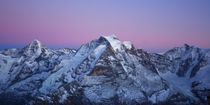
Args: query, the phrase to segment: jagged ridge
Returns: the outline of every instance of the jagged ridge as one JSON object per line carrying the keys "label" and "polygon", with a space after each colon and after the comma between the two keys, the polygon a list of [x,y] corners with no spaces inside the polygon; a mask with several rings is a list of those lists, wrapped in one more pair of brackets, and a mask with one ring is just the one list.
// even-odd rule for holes
{"label": "jagged ridge", "polygon": [[11,94],[17,96],[27,97],[25,103],[38,104],[44,103],[53,104],[116,104],[152,104],[156,103],[159,104],[163,103],[184,104],[207,104],[207,98],[210,93],[210,78],[207,77],[210,75],[210,51],[187,45],[186,45],[172,49],[162,55],[152,53],[148,53],[140,49],[136,49],[129,41],[122,42],[115,36],[101,36],[100,38],[82,46],[78,50],[64,49],[54,50],[46,48],[37,40],[34,41],[23,49],[14,49],[4,50],[0,52],[0,94],[4,97],[5,94]]}

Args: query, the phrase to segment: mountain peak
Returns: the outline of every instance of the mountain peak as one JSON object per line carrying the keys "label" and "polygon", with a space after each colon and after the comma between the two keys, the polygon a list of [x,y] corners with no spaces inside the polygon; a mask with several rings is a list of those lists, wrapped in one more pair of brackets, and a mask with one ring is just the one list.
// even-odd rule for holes
{"label": "mountain peak", "polygon": [[42,44],[41,43],[39,40],[36,39],[34,40],[30,43],[30,46],[34,46],[41,47]]}
{"label": "mountain peak", "polygon": [[42,51],[41,52],[42,46],[42,45],[40,41],[36,39],[32,41],[25,49],[25,54],[30,56],[35,54],[36,55],[40,55]]}
{"label": "mountain peak", "polygon": [[112,48],[116,51],[118,50],[118,51],[122,50],[122,46],[123,46],[128,49],[129,49],[133,48],[133,44],[132,46],[131,42],[127,41],[122,42],[118,39],[116,35],[111,35],[109,36],[100,36],[103,38],[108,41]]}
{"label": "mountain peak", "polygon": [[191,46],[185,43],[184,46],[185,47],[189,47]]}
{"label": "mountain peak", "polygon": [[110,35],[112,36],[102,36],[102,38],[103,38],[109,42],[109,43],[115,51],[117,50],[121,50],[121,44],[122,44],[120,40],[119,42],[119,39],[114,35]]}
{"label": "mountain peak", "polygon": [[113,35],[103,35],[100,37],[107,38],[111,38],[119,40],[115,34],[111,34]]}
{"label": "mountain peak", "polygon": [[131,48],[132,50],[133,46],[131,42],[129,41],[124,41],[123,44],[126,48],[130,50]]}
{"label": "mountain peak", "polygon": [[133,44],[129,41],[125,41],[121,42],[117,37],[116,35],[112,35],[110,36],[102,36],[102,38],[103,38],[109,42],[112,47],[115,51],[117,50],[121,51],[119,50],[122,50],[122,46],[123,46],[128,49],[129,49],[129,50],[133,48]]}

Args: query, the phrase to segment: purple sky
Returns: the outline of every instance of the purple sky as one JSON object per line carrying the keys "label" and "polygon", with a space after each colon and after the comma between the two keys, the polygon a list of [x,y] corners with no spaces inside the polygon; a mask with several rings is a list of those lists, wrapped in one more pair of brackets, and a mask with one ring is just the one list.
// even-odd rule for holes
{"label": "purple sky", "polygon": [[152,51],[160,52],[173,47],[182,45],[185,43],[205,48],[210,48],[210,0],[0,0],[0,48],[21,47],[29,43],[34,39],[38,39],[47,46],[52,47],[77,47],[92,40],[97,38],[101,35],[115,34],[121,41],[126,40],[130,41],[138,48],[143,48]]}

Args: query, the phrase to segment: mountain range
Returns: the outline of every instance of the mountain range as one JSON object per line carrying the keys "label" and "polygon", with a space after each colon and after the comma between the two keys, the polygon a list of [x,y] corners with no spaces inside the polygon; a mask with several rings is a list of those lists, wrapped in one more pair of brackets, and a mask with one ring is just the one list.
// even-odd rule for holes
{"label": "mountain range", "polygon": [[186,44],[180,47],[176,47],[162,54],[152,53],[147,52],[142,49],[135,48],[130,42],[126,41],[122,42],[115,36],[102,36],[97,39],[83,45],[78,50],[66,48],[62,49],[50,49],[46,47],[39,41],[35,40],[24,48],[20,49],[6,49],[0,51],[0,101],[1,105],[208,105],[210,97],[210,49],[204,49],[192,46]]}

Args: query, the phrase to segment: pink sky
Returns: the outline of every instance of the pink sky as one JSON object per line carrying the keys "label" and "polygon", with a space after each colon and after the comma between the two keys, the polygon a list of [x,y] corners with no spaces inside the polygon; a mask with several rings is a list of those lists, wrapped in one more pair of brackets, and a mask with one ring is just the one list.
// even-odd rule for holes
{"label": "pink sky", "polygon": [[114,34],[122,41],[126,40],[130,41],[138,48],[142,48],[153,51],[160,51],[177,46],[181,46],[185,43],[205,48],[210,48],[210,1],[206,0],[199,1],[197,0],[185,0],[187,1],[180,0],[172,1],[164,0],[160,1],[140,0],[142,1],[136,0],[131,1],[119,0],[114,1],[108,0],[104,1],[92,0],[88,2],[80,0],[70,1],[51,1],[33,0],[35,1],[22,0],[22,2],[9,0],[0,0],[0,47],[5,48],[16,45],[21,46],[25,45],[31,42],[32,40],[37,39],[46,45],[52,47],[77,47],[94,39],[96,39],[101,35],[109,35]]}

